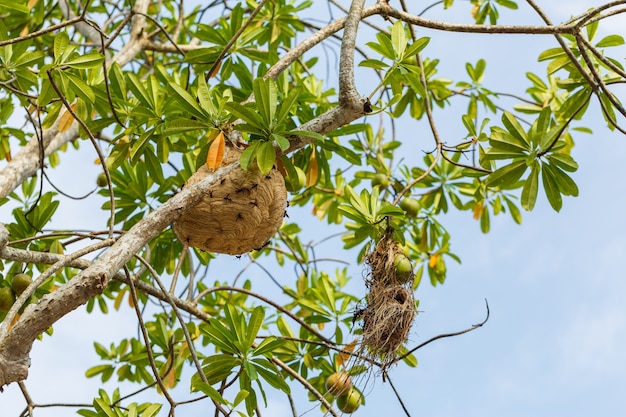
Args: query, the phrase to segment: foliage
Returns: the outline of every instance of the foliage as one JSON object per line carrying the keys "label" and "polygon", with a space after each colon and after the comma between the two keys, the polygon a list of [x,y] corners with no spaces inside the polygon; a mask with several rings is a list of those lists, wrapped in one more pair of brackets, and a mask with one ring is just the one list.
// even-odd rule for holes
{"label": "foliage", "polygon": [[[452,251],[453,237],[446,231],[444,214],[452,210],[468,213],[487,234],[492,216],[508,213],[516,223],[544,197],[556,212],[579,190],[571,174],[579,168],[572,151],[579,134],[591,132],[582,125],[595,100],[611,129],[624,131],[619,122],[626,112],[611,87],[626,80],[622,64],[611,56],[611,48],[625,43],[619,34],[596,39],[599,27],[609,11],[589,10],[562,25],[550,27],[559,44],[537,56],[547,69],[544,75],[528,72],[526,94],[511,105],[489,87],[485,59],[466,63],[464,79],[452,80],[439,76],[438,67],[444,56],[429,48],[430,36],[416,37],[414,28],[429,25],[410,9],[405,14],[382,1],[367,8],[367,20],[386,27],[374,34],[359,26],[367,40],[359,48],[358,69],[377,81],[356,82],[368,95],[350,103],[349,78],[325,79],[323,54],[306,52],[317,43],[338,49],[342,72],[356,53],[348,23],[363,20],[356,0],[346,20],[319,29],[305,17],[316,8],[312,1],[273,0],[184,5],[170,0],[154,3],[139,1],[85,2],[82,10],[70,2],[0,1],[0,184],[0,204],[13,209],[5,228],[14,252],[1,251],[0,288],[9,288],[14,275],[27,272],[35,280],[9,312],[0,312],[0,320],[20,322],[34,313],[23,306],[53,299],[60,289],[73,288],[89,264],[105,261],[87,255],[121,242],[126,234],[148,223],[202,164],[219,168],[225,142],[245,148],[239,162],[244,170],[256,166],[265,174],[277,166],[284,175],[292,206],[312,209],[317,220],[338,227],[345,250],[355,248],[357,262],[364,262],[369,251],[389,230],[414,267],[413,291],[418,289],[425,273],[432,286],[445,283],[448,261],[461,262]],[[302,243],[301,232],[311,224],[287,220],[270,244],[245,256],[251,264],[293,276],[289,284],[283,279],[272,292],[255,279],[237,286],[235,277],[214,277],[209,271],[217,256],[188,248],[176,239],[170,226],[162,226],[105,279],[106,286],[83,301],[89,311],[135,308],[141,335],[106,345],[93,343],[101,362],[86,370],[86,377],[151,387],[164,397],[162,403],[135,403],[115,389],[111,394],[101,390],[90,406],[77,411],[82,416],[156,416],[167,402],[170,412],[186,405],[167,394],[179,383],[192,391],[191,398],[209,401],[220,414],[254,415],[267,404],[268,391],[290,397],[295,389],[307,389],[310,400],[337,416],[324,384],[327,377],[345,367],[354,378],[381,365],[358,357],[360,295],[352,294],[346,268],[326,268],[316,260],[315,246]],[[49,230],[68,200],[61,185],[50,190],[46,174],[61,164],[61,153],[79,151],[100,165],[104,178],[97,194],[103,211],[90,232]],[[513,34],[508,26],[499,26],[500,12],[515,13],[518,2],[507,0],[471,0],[473,25],[440,24],[442,29],[461,32]],[[444,113],[467,133],[454,144],[438,135],[433,114]],[[423,132],[418,143],[392,128],[396,122]],[[418,365],[412,350],[404,345],[397,354],[409,367]],[[0,333],[0,357],[13,335],[6,325]],[[88,238],[102,242],[80,252],[69,247]],[[548,26],[519,26],[517,33],[546,33]],[[10,117],[21,110],[29,125],[21,130]],[[331,34],[343,37],[342,47],[333,46]],[[445,0],[445,10],[459,6],[452,0]]]}

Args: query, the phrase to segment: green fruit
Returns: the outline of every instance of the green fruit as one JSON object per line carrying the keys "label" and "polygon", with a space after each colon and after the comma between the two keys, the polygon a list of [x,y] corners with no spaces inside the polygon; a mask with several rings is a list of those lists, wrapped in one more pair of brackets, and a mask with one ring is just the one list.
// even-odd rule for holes
{"label": "green fruit", "polygon": [[12,289],[8,287],[0,288],[0,312],[8,312],[14,303],[15,299]]}
{"label": "green fruit", "polygon": [[26,274],[22,273],[14,276],[14,277],[11,283],[11,287],[14,292],[17,296],[21,295],[24,290],[32,283],[32,278]]}
{"label": "green fruit", "polygon": [[378,173],[379,174],[375,174],[371,181],[372,188],[378,186],[383,189],[388,187],[390,183],[390,180],[388,176],[384,174]]}
{"label": "green fruit", "polygon": [[352,383],[351,378],[348,373],[344,372],[338,372],[332,374],[326,379],[325,386],[328,392],[333,395],[337,396],[348,393],[348,392],[352,387]]}
{"label": "green fruit", "polygon": [[339,410],[345,413],[354,413],[360,406],[362,401],[362,397],[359,391],[355,389],[351,389],[347,394],[337,397],[337,406]]}
{"label": "green fruit", "polygon": [[402,254],[397,254],[394,260],[394,265],[396,273],[396,276],[400,282],[400,283],[404,283],[408,281],[411,277],[413,271],[413,267],[409,259],[406,255]]}
{"label": "green fruit", "polygon": [[106,175],[103,171],[102,173],[99,174],[97,178],[97,185],[100,187],[106,187],[108,183]]}
{"label": "green fruit", "polygon": [[407,215],[411,217],[415,217],[418,213],[420,209],[420,205],[418,201],[415,199],[409,197],[405,197],[407,198],[402,199],[399,205],[401,209],[405,211]]}

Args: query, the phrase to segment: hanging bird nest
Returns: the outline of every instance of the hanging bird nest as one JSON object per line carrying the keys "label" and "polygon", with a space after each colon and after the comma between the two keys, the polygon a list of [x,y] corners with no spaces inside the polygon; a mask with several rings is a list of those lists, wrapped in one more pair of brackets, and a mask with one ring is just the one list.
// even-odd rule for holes
{"label": "hanging bird nest", "polygon": [[[179,239],[190,246],[210,252],[238,255],[263,247],[277,231],[283,223],[287,202],[287,194],[283,177],[278,170],[273,169],[265,175],[254,165],[247,170],[237,167],[219,182],[212,186],[204,197],[194,206],[188,209],[174,224],[174,232]],[[228,165],[239,160],[242,151],[227,145],[222,165]],[[189,178],[184,186],[189,186],[198,182],[212,172],[204,165]]]}
{"label": "hanging bird nest", "polygon": [[400,247],[392,238],[392,233],[390,229],[366,257],[366,262],[370,270],[366,277],[366,284],[368,291],[366,298],[367,304],[365,308],[359,311],[358,317],[362,322],[362,333],[361,354],[382,363],[383,368],[387,367],[394,363],[397,357],[397,352],[407,339],[410,330],[417,312],[412,288],[414,277],[412,265]]}

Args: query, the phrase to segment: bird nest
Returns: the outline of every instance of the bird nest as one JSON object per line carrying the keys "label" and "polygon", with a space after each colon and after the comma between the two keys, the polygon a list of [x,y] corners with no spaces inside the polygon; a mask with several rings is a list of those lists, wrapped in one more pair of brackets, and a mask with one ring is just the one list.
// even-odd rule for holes
{"label": "bird nest", "polygon": [[[239,255],[264,246],[283,224],[287,202],[287,194],[283,177],[278,170],[273,169],[265,175],[254,165],[247,170],[238,167],[210,188],[206,195],[195,205],[187,210],[174,224],[174,232],[179,239],[190,246],[206,251],[234,255]],[[228,165],[239,160],[242,152],[232,147],[227,147],[222,165]],[[189,186],[198,182],[212,173],[207,166],[203,165],[184,185]]]}
{"label": "bird nest", "polygon": [[[370,270],[366,277],[366,285],[368,289],[366,300],[367,304],[365,308],[358,311],[358,316],[362,322],[362,333],[361,354],[382,363],[383,368],[388,367],[395,362],[398,350],[406,341],[415,317],[417,313],[412,288],[414,277],[412,265],[400,247],[392,238],[392,234],[389,230],[366,257],[366,262]],[[399,258],[404,262],[409,262],[410,270],[399,267]]]}

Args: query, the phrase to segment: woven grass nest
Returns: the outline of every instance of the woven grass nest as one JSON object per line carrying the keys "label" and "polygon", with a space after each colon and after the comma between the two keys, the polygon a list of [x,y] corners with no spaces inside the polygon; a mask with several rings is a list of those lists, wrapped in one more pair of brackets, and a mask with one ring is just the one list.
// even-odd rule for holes
{"label": "woven grass nest", "polygon": [[[212,186],[204,197],[194,206],[188,209],[174,224],[174,232],[179,239],[190,246],[210,252],[238,255],[263,247],[277,231],[283,223],[287,202],[287,194],[283,177],[276,168],[264,175],[256,166],[252,166],[246,171],[237,166],[219,183]],[[222,165],[228,165],[239,160],[241,151],[227,145]],[[189,186],[201,180],[212,172],[204,165],[189,178],[185,185]]]}
{"label": "woven grass nest", "polygon": [[[371,252],[365,257],[369,270],[365,280],[368,290],[366,307],[359,311],[358,316],[362,322],[362,332],[361,354],[374,360],[381,362],[384,368],[396,362],[398,349],[403,345],[406,340],[417,313],[413,292],[414,275],[412,265],[397,243],[392,238],[392,232],[388,231]],[[400,259],[410,264],[410,271],[400,270],[397,265]]]}

